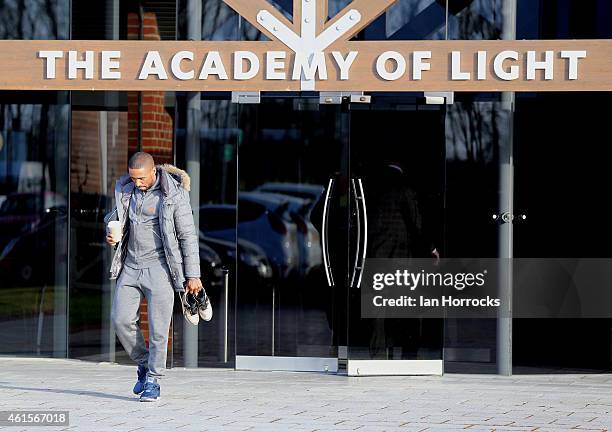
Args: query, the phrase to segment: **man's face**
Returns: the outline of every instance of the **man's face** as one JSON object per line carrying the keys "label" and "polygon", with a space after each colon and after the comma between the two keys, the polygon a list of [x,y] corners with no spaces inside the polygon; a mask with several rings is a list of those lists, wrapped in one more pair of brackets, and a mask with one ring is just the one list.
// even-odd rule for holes
{"label": "man's face", "polygon": [[129,174],[136,187],[142,191],[146,191],[155,183],[156,177],[156,167],[149,167],[151,168],[129,169]]}

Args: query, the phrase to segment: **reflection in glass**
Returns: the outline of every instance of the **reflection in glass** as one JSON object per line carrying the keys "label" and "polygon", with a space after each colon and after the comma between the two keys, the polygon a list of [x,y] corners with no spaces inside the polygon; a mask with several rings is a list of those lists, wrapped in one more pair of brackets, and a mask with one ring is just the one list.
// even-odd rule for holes
{"label": "reflection in glass", "polygon": [[[353,231],[358,233],[364,217],[359,205],[359,185],[363,184],[367,221],[367,258],[391,259],[432,258],[435,250],[445,254],[445,239],[443,222],[445,139],[444,108],[418,105],[409,97],[378,96],[372,106],[354,106],[351,116],[351,170],[357,189],[353,203],[352,219]],[[438,319],[417,319],[361,318],[361,291],[352,283],[349,288],[348,360],[438,360],[442,358],[443,322]],[[351,250],[359,248],[359,237],[355,234],[351,239]]]}
{"label": "reflection in glass", "polygon": [[607,0],[569,1],[555,0],[544,1],[517,0],[517,39],[607,39],[612,38],[612,28],[609,24],[612,18],[612,3]]}
{"label": "reflection in glass", "polygon": [[8,0],[0,3],[0,39],[11,39],[56,40],[69,39],[69,20],[70,16],[69,9],[71,3],[67,0]]}
{"label": "reflection in glass", "polygon": [[[240,124],[243,137],[241,146],[237,226],[238,246],[247,245],[251,251],[250,269],[239,275],[237,290],[237,355],[335,357],[334,338],[339,337],[333,330],[337,317],[335,310],[339,295],[328,283],[323,266],[322,253],[321,220],[326,189],[329,179],[336,176],[340,168],[343,148],[337,108],[319,106],[318,99],[266,99],[259,107],[245,106],[240,108]],[[344,211],[336,205],[330,213],[335,221],[333,234],[330,238],[330,248],[336,255],[335,277],[342,281],[341,262],[346,250],[346,236],[340,233],[342,226],[339,222]],[[223,232],[212,230],[209,235],[220,236]],[[340,203],[342,195],[338,193],[336,199]]]}
{"label": "reflection in glass", "polygon": [[[242,135],[237,128],[237,106],[224,96],[217,99],[200,99],[200,93],[176,94],[177,121],[176,137],[178,164],[189,164],[188,155],[199,158],[199,185],[192,185],[192,192],[199,186],[199,210],[196,216],[199,220],[200,238],[200,260],[203,283],[215,309],[215,318],[209,322],[200,322],[198,334],[198,365],[203,366],[227,366],[232,363],[234,354],[234,322],[235,284],[237,271],[246,278],[249,270],[258,271],[264,256],[256,247],[245,242],[236,243],[236,191],[237,147]],[[188,138],[197,144],[198,156],[188,150]],[[178,344],[182,343],[181,326],[175,326],[175,336]],[[180,349],[175,349],[175,364],[183,362]],[[182,322],[183,317],[175,314],[175,322]],[[228,271],[226,285],[224,269]]]}
{"label": "reflection in glass", "polygon": [[446,0],[399,0],[377,19],[368,26],[357,38],[367,40],[434,40],[446,38]]}
{"label": "reflection in glass", "polygon": [[[507,145],[512,136],[509,126],[510,114],[499,100],[486,100],[485,95],[464,94],[458,95],[454,105],[448,107],[446,119],[446,175],[447,179],[446,198],[446,252],[446,256],[451,258],[498,257],[497,225],[492,222],[491,215],[498,206],[499,182],[499,149]],[[496,373],[496,321],[492,319],[446,319],[445,324],[445,370],[453,372]]]}
{"label": "reflection in glass", "polygon": [[68,113],[67,94],[63,92],[36,93],[20,96],[12,92],[1,92],[0,97],[0,227],[0,271],[2,278],[0,285],[0,353],[15,355],[36,355],[62,357],[66,356],[66,322],[67,280],[66,269],[68,245],[67,240],[68,178],[67,156],[68,148]]}
{"label": "reflection in glass", "polygon": [[[71,169],[71,214],[70,357],[98,361],[129,360],[119,345],[115,351],[115,338],[110,321],[110,310],[115,282],[109,280],[108,274],[112,252],[104,240],[106,227],[102,218],[114,207],[114,192],[116,179],[125,173],[128,156],[128,141],[127,112],[104,107],[88,110],[75,108],[72,112],[72,142],[70,159]],[[85,94],[77,98],[84,102]]]}
{"label": "reflection in glass", "polygon": [[449,32],[448,39],[498,40],[496,39],[502,39],[504,28],[504,4],[505,0],[473,0],[469,1],[461,0],[448,0],[449,8],[448,26]]}
{"label": "reflection in glass", "polygon": [[[537,261],[543,286],[555,287],[559,308],[574,310],[581,307],[588,311],[589,296],[583,294],[577,298],[572,293],[582,280],[597,281],[607,272],[596,270],[600,259],[605,263],[611,255],[608,239],[612,237],[612,227],[608,222],[609,162],[612,156],[612,148],[606,143],[609,132],[609,107],[612,100],[612,93],[577,93],[561,93],[521,94],[517,96],[515,119],[516,192],[515,199],[516,211],[527,215],[527,220],[514,226],[514,252],[516,258],[548,258],[546,267]],[[513,347],[515,372],[545,367],[548,371],[560,368],[573,368],[609,371],[612,364],[611,319],[518,319],[513,320]],[[585,267],[594,272],[585,278],[579,275]],[[609,292],[609,286],[603,282],[596,289]],[[554,302],[546,302],[545,307],[549,309],[555,306]],[[520,287],[514,291],[523,292]]]}
{"label": "reflection in glass", "polygon": [[[237,13],[225,3],[221,0],[201,0],[201,7],[202,14],[201,19],[201,40],[239,40],[238,33],[240,17]],[[185,40],[189,39],[188,30],[190,24],[190,20],[195,18],[190,16],[189,5],[190,7],[190,0],[177,0],[178,18],[177,39],[181,40]]]}
{"label": "reflection in glass", "polygon": [[328,0],[328,17],[332,18],[336,15],[347,6],[351,3],[351,0]]}

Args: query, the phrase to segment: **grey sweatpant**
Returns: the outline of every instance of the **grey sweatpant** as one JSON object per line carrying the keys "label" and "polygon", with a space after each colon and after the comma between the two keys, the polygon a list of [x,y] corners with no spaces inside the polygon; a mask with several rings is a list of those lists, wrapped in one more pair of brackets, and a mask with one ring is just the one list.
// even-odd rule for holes
{"label": "grey sweatpant", "polygon": [[[174,298],[174,292],[171,282],[169,269],[165,263],[160,263],[148,268],[137,270],[125,265],[117,281],[111,316],[117,336],[132,360],[138,364],[149,368],[149,375],[158,378],[163,377],[167,356],[167,349],[169,329],[173,310]],[[146,347],[144,339],[137,322],[139,318],[139,306],[143,296],[147,299],[149,338],[149,348]]]}

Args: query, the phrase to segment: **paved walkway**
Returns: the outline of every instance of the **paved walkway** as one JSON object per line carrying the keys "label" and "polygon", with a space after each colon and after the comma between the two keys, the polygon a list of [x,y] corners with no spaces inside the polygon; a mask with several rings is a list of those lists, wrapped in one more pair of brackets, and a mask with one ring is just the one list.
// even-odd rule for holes
{"label": "paved walkway", "polygon": [[58,430],[102,432],[145,431],[320,431],[491,431],[605,431],[612,427],[612,375],[528,375],[509,377],[449,374],[442,377],[367,377],[359,378],[309,373],[261,372],[240,372],[224,369],[172,369],[162,384],[162,400],[154,404],[139,403],[131,391],[135,376],[135,367],[69,360],[0,358],[0,409],[70,410],[70,427],[4,427],[8,432]]}

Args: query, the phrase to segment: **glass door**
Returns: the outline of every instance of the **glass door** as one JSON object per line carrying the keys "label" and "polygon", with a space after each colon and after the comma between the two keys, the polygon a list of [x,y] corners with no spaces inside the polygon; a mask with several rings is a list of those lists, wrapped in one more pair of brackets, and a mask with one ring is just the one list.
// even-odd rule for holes
{"label": "glass door", "polygon": [[443,319],[397,318],[364,318],[361,309],[362,276],[366,266],[376,260],[435,258],[443,248],[443,211],[445,168],[445,105],[426,105],[418,97],[385,95],[377,97],[373,95],[371,104],[353,104],[349,105],[350,119],[350,229],[349,252],[350,274],[347,284],[347,316],[348,344],[340,349],[341,360],[346,359],[346,368],[348,375],[442,374]]}
{"label": "glass door", "polygon": [[[606,219],[608,213],[609,165],[612,149],[605,141],[609,131],[607,109],[612,101],[612,93],[539,93],[517,95],[515,127],[516,169],[516,213],[525,215],[525,219],[516,224],[514,239],[515,256],[520,265],[514,288],[515,297],[525,299],[533,286],[525,276],[538,281],[538,297],[529,297],[532,305],[527,314],[525,304],[513,320],[513,353],[514,373],[547,373],[560,371],[609,372],[612,367],[612,321],[610,313],[609,282],[612,276],[609,244],[612,228]],[[559,125],[581,125],[576,127]]]}
{"label": "glass door", "polygon": [[341,324],[344,300],[337,288],[343,286],[347,276],[348,208],[347,187],[348,158],[347,123],[339,105],[331,106],[320,105],[318,97],[281,97],[264,97],[259,105],[239,105],[239,190],[237,208],[237,238],[239,253],[237,280],[236,341],[236,369],[337,371],[337,347],[344,337]]}

